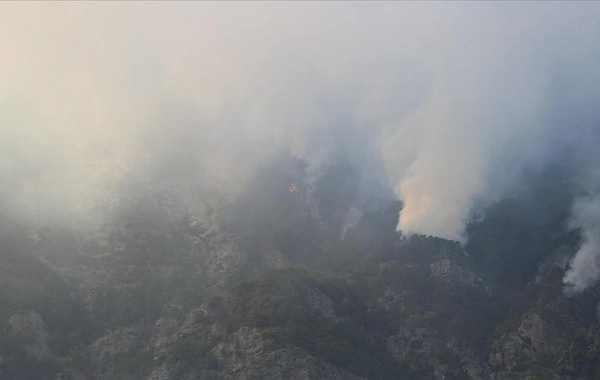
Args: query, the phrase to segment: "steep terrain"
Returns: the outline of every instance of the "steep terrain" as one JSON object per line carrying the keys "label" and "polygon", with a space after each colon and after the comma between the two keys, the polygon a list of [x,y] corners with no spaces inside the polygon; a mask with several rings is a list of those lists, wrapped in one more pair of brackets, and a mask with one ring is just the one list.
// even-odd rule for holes
{"label": "steep terrain", "polygon": [[498,202],[469,225],[467,244],[426,236],[407,237],[395,231],[400,202],[358,202],[353,171],[342,165],[331,169],[311,187],[303,179],[304,164],[291,156],[261,170],[236,200],[205,203],[191,185],[186,191],[139,180],[129,182],[122,193],[99,210],[108,215],[92,226],[39,225],[20,221],[4,213],[1,218],[0,283],[0,378],[5,379],[494,379],[577,379],[600,378],[600,328],[597,315],[598,287],[567,298],[561,281],[569,259],[579,245],[579,233],[566,231],[565,220],[570,198],[569,189],[558,185],[548,189],[544,175],[529,192]]}

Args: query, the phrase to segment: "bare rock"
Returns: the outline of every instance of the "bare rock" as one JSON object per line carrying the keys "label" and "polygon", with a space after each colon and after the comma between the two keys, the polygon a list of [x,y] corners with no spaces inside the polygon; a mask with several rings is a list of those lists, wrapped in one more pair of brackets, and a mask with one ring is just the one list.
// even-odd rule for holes
{"label": "bare rock", "polygon": [[32,311],[27,311],[29,312],[17,313],[10,316],[8,320],[13,335],[17,336],[24,343],[23,348],[26,354],[31,358],[41,361],[50,358],[51,352],[47,342],[49,336],[45,331],[45,325],[39,313]]}

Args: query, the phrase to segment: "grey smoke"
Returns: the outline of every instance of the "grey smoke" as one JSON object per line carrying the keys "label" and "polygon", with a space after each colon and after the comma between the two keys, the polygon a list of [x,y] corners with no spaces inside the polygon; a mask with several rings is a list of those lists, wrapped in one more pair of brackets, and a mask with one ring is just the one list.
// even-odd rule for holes
{"label": "grey smoke", "polygon": [[569,287],[569,292],[578,292],[585,289],[590,286],[595,284],[600,277],[600,219],[600,198],[597,194],[588,198],[581,198],[577,200],[573,207],[572,218],[570,224],[570,228],[579,228],[582,230],[583,240],[579,249],[575,256],[570,263],[570,267],[565,276],[564,281]]}
{"label": "grey smoke", "polygon": [[465,242],[465,225],[476,213],[521,185],[523,169],[536,171],[551,161],[572,161],[574,185],[583,196],[574,204],[571,227],[582,229],[584,241],[564,281],[580,290],[598,280],[598,189],[590,172],[597,162],[600,85],[600,3],[414,3],[408,2],[386,3],[4,3],[0,5],[0,111],[2,198],[12,211],[35,218],[63,214],[62,219],[84,214],[100,200],[110,199],[121,179],[131,174],[156,181],[194,180],[232,196],[240,191],[252,170],[284,148],[307,161],[309,181],[314,183],[330,166],[347,161],[359,171],[361,198],[400,198],[404,204],[398,226],[406,236],[416,232]]}

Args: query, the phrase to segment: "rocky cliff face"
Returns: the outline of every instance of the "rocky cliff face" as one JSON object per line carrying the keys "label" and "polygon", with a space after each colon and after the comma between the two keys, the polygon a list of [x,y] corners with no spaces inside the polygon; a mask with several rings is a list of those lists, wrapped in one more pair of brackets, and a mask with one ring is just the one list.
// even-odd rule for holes
{"label": "rocky cliff face", "polygon": [[49,338],[45,325],[39,313],[31,311],[20,313],[15,313],[8,318],[8,323],[11,329],[10,334],[21,341],[23,349],[28,358],[38,361],[42,361],[46,360],[51,356],[51,352],[47,342]]}
{"label": "rocky cliff face", "polygon": [[511,222],[511,205],[495,206],[484,219],[469,226],[470,240],[464,247],[455,242],[423,236],[404,237],[394,231],[400,204],[365,213],[356,224],[346,225],[344,216],[353,205],[341,201],[319,208],[319,201],[298,189],[291,193],[284,181],[274,189],[249,191],[235,203],[191,208],[187,199],[176,192],[139,187],[111,204],[113,218],[90,229],[21,225],[3,221],[4,247],[0,252],[0,379],[306,379],[593,379],[600,370],[600,339],[596,309],[600,296],[596,289],[574,297],[565,297],[561,282],[566,260],[549,261],[552,255],[564,257],[577,247],[578,237],[563,231],[562,219],[541,227]]}

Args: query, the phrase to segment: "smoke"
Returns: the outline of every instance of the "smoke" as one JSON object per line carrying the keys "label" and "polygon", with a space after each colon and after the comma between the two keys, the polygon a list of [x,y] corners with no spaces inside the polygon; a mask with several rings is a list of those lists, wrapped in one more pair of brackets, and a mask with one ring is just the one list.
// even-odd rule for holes
{"label": "smoke", "polygon": [[570,227],[575,229],[580,228],[583,236],[582,243],[575,256],[570,263],[570,267],[564,277],[564,281],[568,286],[569,293],[576,293],[585,289],[590,286],[594,285],[600,277],[600,221],[598,217],[600,214],[600,197],[597,195],[592,197],[578,199],[574,205]]}
{"label": "smoke", "polygon": [[579,179],[580,187],[583,193],[576,198],[572,206],[569,224],[569,228],[573,230],[580,230],[582,236],[581,243],[575,255],[569,264],[569,268],[564,276],[563,281],[567,286],[566,291],[569,294],[575,294],[595,284],[600,278],[600,172],[597,166],[590,166],[584,173],[583,177]]}
{"label": "smoke", "polygon": [[[14,214],[33,219],[68,219],[87,214],[96,204],[113,200],[123,179],[133,177],[153,183],[191,182],[234,198],[244,187],[249,175],[283,149],[306,161],[309,184],[316,184],[329,167],[349,163],[358,172],[360,201],[398,197],[403,202],[398,227],[405,234],[418,233],[465,241],[465,226],[475,213],[528,182],[523,173],[536,172],[552,161],[573,161],[573,178],[588,178],[583,174],[597,162],[600,77],[600,26],[597,22],[599,3],[216,3],[99,3],[3,3],[0,7],[0,168],[2,205]],[[573,186],[589,193],[573,205],[572,227],[582,229],[584,242],[565,280],[579,289],[595,282],[597,242],[597,190],[585,180],[574,180]]]}

